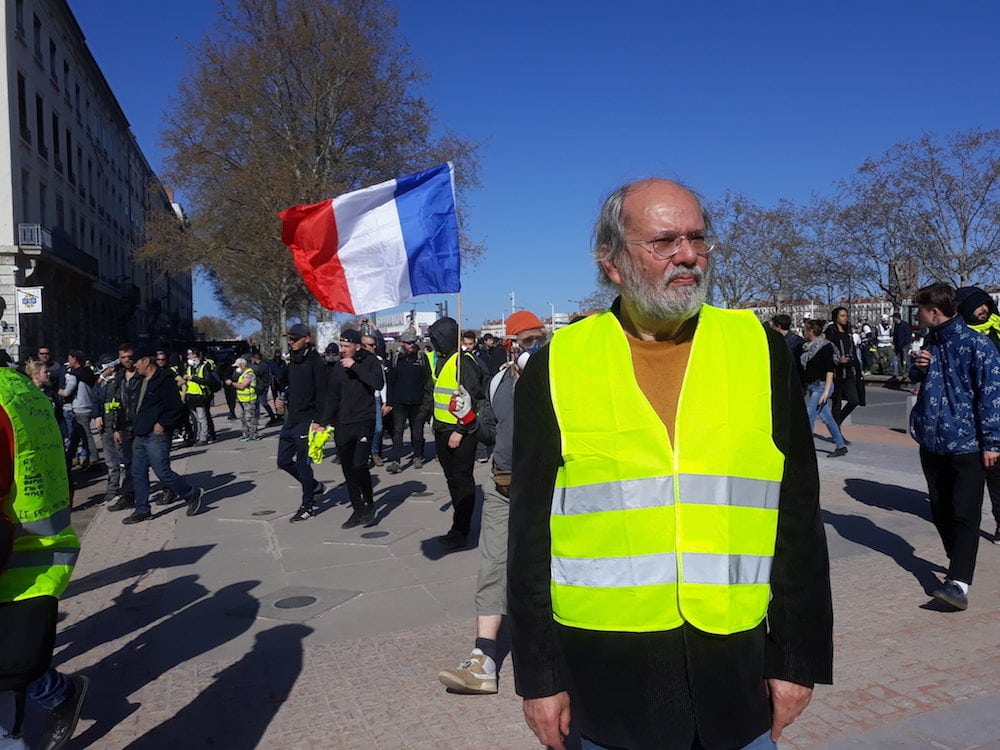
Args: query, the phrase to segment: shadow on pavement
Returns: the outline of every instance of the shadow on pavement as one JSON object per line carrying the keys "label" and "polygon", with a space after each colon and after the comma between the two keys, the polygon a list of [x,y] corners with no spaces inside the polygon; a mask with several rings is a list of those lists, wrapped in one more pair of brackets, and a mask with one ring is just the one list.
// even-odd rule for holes
{"label": "shadow on pavement", "polygon": [[842,538],[892,558],[901,568],[912,574],[928,596],[941,585],[935,572],[946,572],[943,568],[915,555],[913,546],[902,537],[880,527],[869,519],[856,515],[838,514],[824,508],[821,512],[824,523],[832,526]]}
{"label": "shadow on pavement", "polygon": [[427,486],[424,482],[413,480],[408,480],[398,484],[390,485],[378,489],[374,494],[374,505],[376,512],[376,518],[373,525],[377,525],[408,498],[418,493],[427,491]]}
{"label": "shadow on pavement", "polygon": [[849,478],[844,480],[844,489],[847,494],[856,500],[870,506],[892,511],[901,511],[910,513],[931,523],[931,517],[928,496],[924,491],[857,478]]}
{"label": "shadow on pavement", "polygon": [[299,624],[285,624],[257,634],[253,648],[238,661],[213,676],[213,680],[193,701],[167,720],[127,746],[130,750],[153,750],[161,748],[217,747],[222,748],[256,748],[272,720],[287,699],[303,667],[303,639],[313,631],[309,627]]}
{"label": "shadow on pavement", "polygon": [[[95,722],[74,740],[77,747],[101,747],[100,742],[116,725],[141,708],[141,704],[129,703],[129,697],[171,670],[237,637],[252,626],[259,602],[249,593],[260,581],[245,581],[229,585],[185,608],[137,636],[118,650],[84,671],[91,679],[90,695],[83,709],[83,716]],[[191,742],[192,734],[201,730],[197,725],[190,725],[187,732],[188,740],[174,746],[183,747],[199,746]],[[250,617],[237,617],[226,614],[237,607],[249,612]],[[256,712],[257,706],[247,702],[244,707],[248,714]],[[223,744],[222,747],[244,747],[239,744]],[[160,695],[165,698],[169,693],[165,687]],[[150,708],[163,709],[158,704]]]}
{"label": "shadow on pavement", "polygon": [[57,661],[64,663],[99,646],[148,627],[152,622],[188,606],[208,594],[208,590],[197,582],[198,576],[188,575],[136,592],[138,579],[125,587],[112,601],[111,605],[59,632],[57,636]]}
{"label": "shadow on pavement", "polygon": [[81,578],[72,580],[63,598],[64,599],[83,594],[108,585],[143,575],[153,570],[182,566],[193,565],[203,558],[215,545],[209,544],[182,548],[154,550],[140,557],[100,571],[95,572]]}

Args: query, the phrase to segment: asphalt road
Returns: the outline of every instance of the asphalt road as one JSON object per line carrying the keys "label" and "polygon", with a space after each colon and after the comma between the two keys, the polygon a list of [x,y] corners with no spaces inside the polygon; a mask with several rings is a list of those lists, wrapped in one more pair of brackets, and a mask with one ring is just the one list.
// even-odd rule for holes
{"label": "asphalt road", "polygon": [[878,381],[866,381],[866,406],[857,408],[850,416],[853,423],[858,424],[881,426],[905,431],[908,427],[908,418],[909,412],[908,397],[913,396],[912,392],[906,389],[901,389],[895,384],[891,384]]}

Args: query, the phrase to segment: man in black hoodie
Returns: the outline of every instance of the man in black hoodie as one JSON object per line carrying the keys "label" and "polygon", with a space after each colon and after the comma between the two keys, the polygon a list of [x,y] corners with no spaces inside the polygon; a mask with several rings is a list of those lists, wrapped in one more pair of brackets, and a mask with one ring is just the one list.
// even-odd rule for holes
{"label": "man in black hoodie", "polygon": [[285,421],[279,436],[277,465],[301,484],[301,505],[289,521],[296,522],[314,517],[314,498],[324,493],[325,487],[315,480],[308,452],[308,438],[310,426],[318,423],[324,411],[328,386],[328,376],[326,364],[312,346],[310,329],[306,324],[298,323],[290,327],[287,332],[291,354],[290,366],[288,366]]}
{"label": "man in black hoodie", "polygon": [[460,383],[469,392],[473,406],[484,399],[480,367],[471,352],[463,352],[458,360],[458,323],[450,317],[444,317],[432,324],[428,332],[437,354],[434,375],[434,390],[433,431],[438,459],[446,478],[453,507],[453,520],[451,528],[446,535],[439,537],[439,541],[452,551],[466,547],[475,501],[475,481],[473,475],[477,444],[473,414],[465,425],[448,409]]}
{"label": "man in black hoodie", "polygon": [[[329,390],[321,424],[334,426],[334,438],[353,510],[351,517],[341,525],[345,529],[371,524],[374,518],[372,481],[368,465],[375,425],[375,393],[385,385],[383,371],[379,358],[361,347],[361,333],[354,329],[345,329],[341,334],[339,346],[341,362],[329,369]],[[318,424],[313,429],[322,429]]]}

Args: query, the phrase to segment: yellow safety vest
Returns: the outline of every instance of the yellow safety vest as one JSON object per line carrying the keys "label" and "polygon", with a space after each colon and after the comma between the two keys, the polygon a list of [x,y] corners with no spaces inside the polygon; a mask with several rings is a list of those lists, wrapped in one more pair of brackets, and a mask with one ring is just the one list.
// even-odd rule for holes
{"label": "yellow safety vest", "polygon": [[650,632],[678,628],[685,620],[706,633],[729,634],[755,628],[765,617],[770,595],[770,567],[773,559],[784,456],[773,443],[769,348],[763,327],[751,312],[722,310],[704,305],[700,315],[678,401],[673,446],[666,427],[636,383],[627,336],[611,311],[593,316],[556,332],[550,346],[550,382],[553,405],[561,433],[563,464],[557,471],[551,514],[551,590],[554,619],[566,625],[600,631]]}
{"label": "yellow safety vest", "polygon": [[14,524],[13,550],[5,572],[0,577],[0,603],[45,596],[60,596],[68,585],[80,548],[79,540],[70,524],[69,483],[61,434],[48,399],[24,376],[8,368],[0,368],[0,404],[8,416],[14,431],[14,454],[13,481],[7,496],[2,500],[5,514]]}
{"label": "yellow safety vest", "polygon": [[237,398],[240,403],[250,403],[256,401],[257,397],[256,388],[256,376],[252,369],[248,368],[238,376],[237,382],[241,381],[245,374],[250,373],[251,377],[249,385],[243,389],[236,389]]}
{"label": "yellow safety vest", "polygon": [[[448,358],[435,378],[433,395],[434,399],[434,418],[439,422],[449,424],[457,424],[458,420],[448,409],[451,398],[458,388],[457,375],[457,352]],[[469,352],[461,352],[471,360],[464,366],[478,368],[478,364]]]}
{"label": "yellow safety vest", "polygon": [[[194,377],[198,377],[203,379],[207,379],[207,374],[209,369],[209,365],[207,361],[203,361],[196,368],[186,364],[185,374]],[[187,395],[211,395],[211,389],[206,386],[203,386],[191,380],[186,382],[186,391]]]}

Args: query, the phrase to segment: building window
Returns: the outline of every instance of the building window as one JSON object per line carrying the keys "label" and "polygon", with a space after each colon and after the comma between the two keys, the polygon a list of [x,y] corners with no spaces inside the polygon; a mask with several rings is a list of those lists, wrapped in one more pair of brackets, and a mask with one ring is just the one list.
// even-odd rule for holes
{"label": "building window", "polygon": [[41,42],[41,22],[37,15],[33,15],[33,20],[34,57],[39,66],[43,66],[43,62]]}
{"label": "building window", "polygon": [[74,84],[74,98],[77,124],[82,124],[80,108],[80,88],[79,84]]}
{"label": "building window", "polygon": [[77,213],[75,208],[71,206],[69,213],[70,220],[69,223],[69,229],[74,245],[77,241]]}
{"label": "building window", "polygon": [[54,110],[51,115],[53,146],[53,165],[57,172],[63,174],[63,163],[61,157],[59,117]]}
{"label": "building window", "polygon": [[24,21],[24,0],[16,0],[15,5],[15,28],[18,36],[23,40],[25,32]]}
{"label": "building window", "polygon": [[29,206],[30,176],[28,170],[21,170],[21,215],[24,223],[28,223],[29,213]]}
{"label": "building window", "polygon": [[69,73],[70,69],[68,61],[64,59],[63,64],[63,92],[65,101],[70,105]]}
{"label": "building window", "polygon": [[42,97],[36,94],[36,121],[37,151],[43,158],[47,159],[48,155],[48,151],[45,144],[44,127],[44,107]]}
{"label": "building window", "polygon": [[20,131],[21,138],[29,144],[31,143],[31,132],[28,126],[28,119],[26,97],[26,84],[24,76],[18,72],[17,80],[18,98],[18,111]]}
{"label": "building window", "polygon": [[74,168],[72,135],[70,129],[66,128],[65,132],[66,146],[67,174],[68,179],[71,185],[76,185],[76,177]]}
{"label": "building window", "polygon": [[57,64],[57,50],[55,42],[50,39],[49,44],[49,68],[50,80],[58,89]]}

